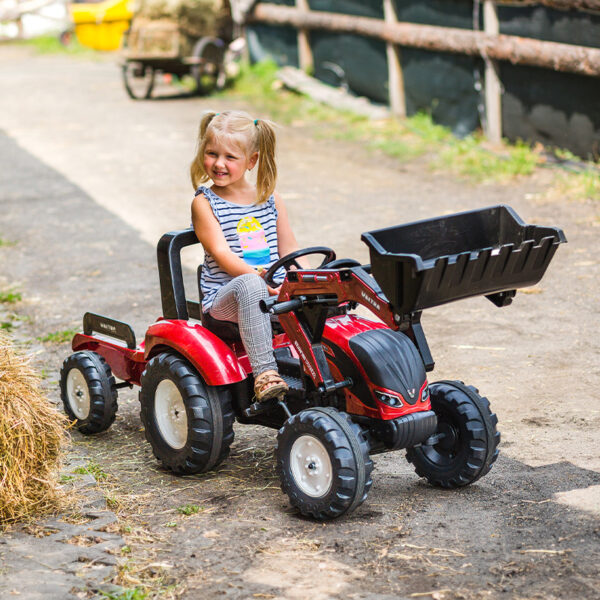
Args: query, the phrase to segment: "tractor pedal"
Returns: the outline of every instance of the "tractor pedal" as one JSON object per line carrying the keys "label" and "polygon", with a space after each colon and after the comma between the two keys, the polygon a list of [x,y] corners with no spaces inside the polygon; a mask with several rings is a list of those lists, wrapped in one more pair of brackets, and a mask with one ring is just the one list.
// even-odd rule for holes
{"label": "tractor pedal", "polygon": [[246,409],[243,412],[244,416],[250,418],[262,414],[271,410],[278,406],[280,399],[279,397],[274,397],[267,400],[260,402],[256,402],[252,404]]}

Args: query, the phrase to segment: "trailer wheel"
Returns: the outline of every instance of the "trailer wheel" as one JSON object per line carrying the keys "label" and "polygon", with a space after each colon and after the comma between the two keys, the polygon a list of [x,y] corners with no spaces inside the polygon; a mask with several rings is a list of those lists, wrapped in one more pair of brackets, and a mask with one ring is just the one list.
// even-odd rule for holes
{"label": "trailer wheel", "polygon": [[142,375],[140,396],[141,408],[140,416],[145,428],[146,439],[150,442],[156,457],[163,465],[178,475],[183,475],[204,472],[214,468],[227,456],[234,437],[233,427],[234,415],[232,408],[230,391],[206,385],[191,364],[181,356],[169,353],[163,353],[151,359]]}
{"label": "trailer wheel", "polygon": [[117,393],[116,384],[110,368],[103,357],[93,351],[79,351],[68,357],[64,362],[60,374],[60,384],[61,396],[66,414],[72,420],[79,431],[85,434],[93,434],[107,430],[115,420],[117,409]]}
{"label": "trailer wheel", "polygon": [[199,95],[208,95],[211,91],[222,89],[225,83],[224,70],[224,56],[226,48],[225,42],[219,38],[206,36],[200,38],[196,43],[192,51],[192,56],[200,61],[198,64],[193,64],[191,68],[191,74],[196,84],[196,93]]}
{"label": "trailer wheel", "polygon": [[429,445],[425,444],[407,449],[407,459],[413,464],[418,475],[425,478],[433,485],[445,488],[455,488],[471,484],[489,472],[499,453],[500,434],[496,429],[497,417],[490,409],[489,400],[480,396],[475,388],[456,381],[441,381],[429,385],[432,407],[438,418],[437,438]]}
{"label": "trailer wheel", "polygon": [[320,520],[327,520],[352,512],[365,500],[372,485],[371,475],[373,464],[369,456],[369,445],[360,427],[351,421],[348,415],[330,407],[322,408],[306,409],[288,419],[278,433],[277,458],[277,470],[280,477],[282,490],[287,494],[292,505],[304,515]]}
{"label": "trailer wheel", "polygon": [[131,61],[127,61],[122,66],[122,76],[125,89],[130,98],[135,100],[142,99],[150,99],[153,90],[155,81],[155,69],[152,67],[139,62]]}

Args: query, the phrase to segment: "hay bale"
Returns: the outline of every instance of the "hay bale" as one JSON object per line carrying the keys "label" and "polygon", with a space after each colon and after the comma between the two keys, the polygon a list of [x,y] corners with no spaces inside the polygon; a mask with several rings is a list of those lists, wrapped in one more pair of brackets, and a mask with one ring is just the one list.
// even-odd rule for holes
{"label": "hay bale", "polygon": [[0,333],[0,531],[9,524],[43,514],[60,506],[62,496],[58,484],[58,474],[61,458],[67,438],[66,429],[69,421],[50,404],[40,390],[39,379],[29,364],[28,360],[15,351],[9,338]]}
{"label": "hay bale", "polygon": [[231,18],[228,1],[224,0],[138,0],[134,13],[134,22],[139,17],[151,20],[157,20],[166,19],[176,22],[183,33],[196,38],[203,36],[226,36],[231,24]]}

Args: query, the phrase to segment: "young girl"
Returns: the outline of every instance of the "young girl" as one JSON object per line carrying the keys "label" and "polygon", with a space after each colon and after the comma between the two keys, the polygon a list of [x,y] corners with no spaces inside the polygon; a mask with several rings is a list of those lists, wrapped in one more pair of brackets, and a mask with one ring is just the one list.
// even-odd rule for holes
{"label": "young girl", "polygon": [[[201,120],[197,152],[191,166],[191,177],[196,193],[192,205],[192,222],[197,236],[206,253],[200,281],[203,295],[202,309],[216,319],[238,322],[242,340],[252,367],[255,382],[254,391],[258,401],[264,401],[285,392],[288,386],[278,374],[273,352],[270,317],[259,309],[259,301],[279,292],[267,286],[260,274],[280,257],[298,249],[283,202],[274,191],[277,171],[275,161],[275,134],[271,123],[238,111],[227,111],[220,113],[207,112]],[[244,176],[257,165],[256,187]],[[210,180],[214,183],[211,187],[200,185]]]}

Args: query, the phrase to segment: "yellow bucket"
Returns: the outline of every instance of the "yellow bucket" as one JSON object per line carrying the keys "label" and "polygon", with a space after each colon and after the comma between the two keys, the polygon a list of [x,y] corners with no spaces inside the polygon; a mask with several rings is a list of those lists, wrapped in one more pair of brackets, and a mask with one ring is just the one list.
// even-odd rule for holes
{"label": "yellow bucket", "polygon": [[107,51],[116,50],[120,47],[123,34],[129,27],[133,14],[130,7],[133,3],[129,0],[105,0],[97,3],[78,3],[69,5],[70,14],[74,25],[77,38],[82,45],[98,50]]}

